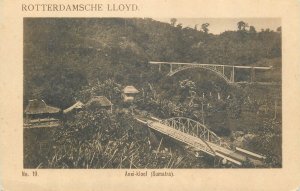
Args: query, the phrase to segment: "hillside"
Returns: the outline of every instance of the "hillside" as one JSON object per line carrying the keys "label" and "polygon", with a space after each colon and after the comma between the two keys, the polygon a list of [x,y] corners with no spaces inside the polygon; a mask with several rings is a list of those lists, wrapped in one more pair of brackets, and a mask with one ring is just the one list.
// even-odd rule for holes
{"label": "hillside", "polygon": [[[48,103],[63,108],[73,103],[77,93],[83,86],[99,81],[103,81],[109,78],[123,84],[129,83],[139,87],[146,82],[157,82],[165,79],[157,73],[157,68],[152,68],[146,63],[150,60],[163,61],[172,61],[245,65],[256,65],[263,64],[274,65],[281,72],[281,33],[267,30],[259,32],[253,31],[227,31],[219,35],[214,35],[190,28],[186,28],[156,21],[148,18],[142,19],[123,19],[119,18],[89,19],[34,19],[26,18],[24,22],[24,105],[28,99],[43,98]],[[280,81],[280,75],[272,75],[270,81]]]}
{"label": "hillside", "polygon": [[[266,156],[265,167],[281,167],[281,104],[281,31],[271,31],[267,29],[257,32],[253,26],[248,29],[237,27],[237,31],[227,31],[219,35],[210,34],[208,29],[202,30],[184,28],[180,25],[159,22],[149,18],[141,19],[101,18],[83,19],[25,18],[24,23],[24,109],[30,99],[43,99],[47,104],[64,109],[78,101],[85,103],[93,96],[105,96],[113,103],[113,112],[93,107],[84,107],[81,111],[60,116],[62,125],[56,128],[39,128],[24,129],[24,166],[32,168],[129,168],[133,165],[137,168],[198,168],[225,167],[221,164],[216,164],[214,159],[205,156],[198,158],[193,151],[171,140],[166,139],[160,148],[159,138],[152,134],[146,126],[135,119],[136,115],[144,117],[155,117],[161,119],[176,117],[185,117],[200,122],[228,143]],[[272,70],[264,72],[256,71],[256,81],[276,82],[266,85],[258,83],[250,84],[245,83],[229,85],[217,75],[207,70],[189,69],[182,71],[171,77],[167,77],[169,66],[163,66],[160,73],[157,66],[151,66],[148,61],[161,61],[188,62],[246,66],[272,66]],[[140,92],[132,103],[124,103],[121,97],[121,90],[128,85],[134,85]],[[242,68],[236,68],[235,80],[242,82],[248,81],[252,73]],[[255,167],[250,164],[244,164],[245,167]],[[226,165],[231,168],[231,163]]]}

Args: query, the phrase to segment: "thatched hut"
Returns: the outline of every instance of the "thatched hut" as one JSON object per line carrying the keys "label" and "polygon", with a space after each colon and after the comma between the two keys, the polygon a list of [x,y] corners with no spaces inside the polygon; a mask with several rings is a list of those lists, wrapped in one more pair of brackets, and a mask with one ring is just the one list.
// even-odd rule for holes
{"label": "thatched hut", "polygon": [[77,102],[68,108],[64,110],[63,111],[64,114],[66,114],[80,111],[84,106],[84,105],[81,101],[77,101]]}
{"label": "thatched hut", "polygon": [[61,115],[61,109],[51,106],[47,105],[43,100],[39,100],[35,99],[33,100],[29,100],[29,102],[25,110],[26,120],[42,119],[49,118],[59,118]]}
{"label": "thatched hut", "polygon": [[109,100],[104,96],[95,96],[91,98],[85,105],[85,107],[91,107],[100,109],[109,110],[111,113],[112,111],[112,107],[113,105],[110,100]]}

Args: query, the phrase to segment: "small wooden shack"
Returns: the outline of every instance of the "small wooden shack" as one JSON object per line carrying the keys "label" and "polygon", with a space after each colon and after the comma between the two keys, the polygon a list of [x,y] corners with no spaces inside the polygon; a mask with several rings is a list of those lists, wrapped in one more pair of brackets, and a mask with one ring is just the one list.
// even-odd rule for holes
{"label": "small wooden shack", "polygon": [[133,86],[126,86],[122,91],[122,98],[124,102],[129,102],[134,100],[136,96],[139,92],[139,90],[138,90]]}
{"label": "small wooden shack", "polygon": [[104,96],[95,96],[91,98],[85,105],[85,107],[90,107],[99,109],[110,110],[108,111],[112,112],[112,107],[113,105],[110,100],[109,100]]}

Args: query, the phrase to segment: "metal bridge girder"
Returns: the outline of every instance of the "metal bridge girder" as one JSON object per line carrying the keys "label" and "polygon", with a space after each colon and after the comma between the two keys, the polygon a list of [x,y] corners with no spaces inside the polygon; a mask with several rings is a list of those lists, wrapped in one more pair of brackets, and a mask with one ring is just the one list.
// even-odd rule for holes
{"label": "metal bridge girder", "polygon": [[[234,65],[214,64],[194,63],[173,62],[165,62],[149,61],[149,64],[159,65],[159,71],[161,71],[161,65],[169,65],[170,67],[170,72],[166,75],[171,76],[175,74],[180,71],[192,68],[200,68],[212,71],[213,72],[226,81],[228,84],[233,85],[237,85],[238,82],[235,81],[235,68],[251,69],[251,83],[255,81],[255,70],[268,70],[272,69],[272,66],[249,66],[242,65],[244,66],[238,65]],[[225,73],[225,68],[229,68],[231,71],[229,75]],[[177,65],[179,67],[174,69],[175,68]]]}
{"label": "metal bridge girder", "polygon": [[167,120],[162,120],[162,123],[171,127],[184,133],[186,133],[198,138],[199,138],[204,141],[211,142],[212,142],[219,145],[221,144],[220,140],[221,140],[215,133],[210,130],[204,125],[199,122],[193,120],[188,118],[182,117],[173,117],[175,118],[165,119]]}
{"label": "metal bridge girder", "polygon": [[225,75],[224,70],[224,66],[204,65],[184,65],[179,67],[174,70],[175,69],[170,70],[170,72],[166,75],[168,76],[172,76],[177,73],[184,70],[188,69],[195,68],[205,69],[213,72],[223,79],[228,83],[232,83],[231,79]]}

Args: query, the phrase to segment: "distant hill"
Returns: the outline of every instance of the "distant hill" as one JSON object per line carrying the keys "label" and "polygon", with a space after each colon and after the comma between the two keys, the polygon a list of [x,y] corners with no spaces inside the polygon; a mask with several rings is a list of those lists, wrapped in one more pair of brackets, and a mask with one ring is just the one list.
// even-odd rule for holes
{"label": "distant hill", "polygon": [[[227,31],[219,35],[208,34],[204,32],[190,28],[186,28],[156,21],[150,18],[140,19],[136,18],[132,19],[114,18],[75,19],[67,18],[62,19],[48,18],[26,18],[24,22],[24,105],[28,99],[39,98],[45,99],[48,103],[63,108],[68,106],[74,99],[76,92],[86,85],[95,81],[102,81],[109,78],[113,78],[118,82],[135,84],[137,86],[145,82],[158,80],[159,75],[153,73],[147,62],[151,60],[160,61],[172,61],[247,65],[254,65],[268,63],[277,67],[281,72],[281,33],[267,30],[259,32],[251,31]],[[270,77],[277,81],[281,74]]]}

